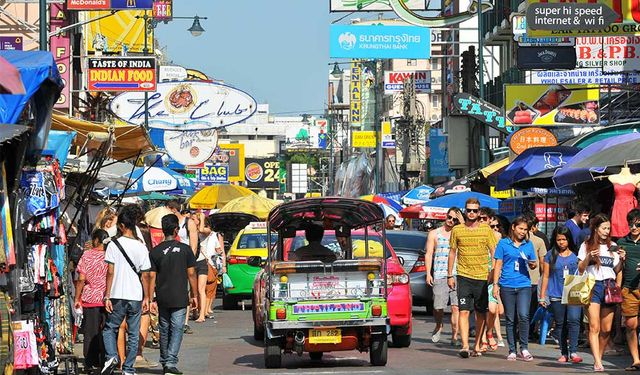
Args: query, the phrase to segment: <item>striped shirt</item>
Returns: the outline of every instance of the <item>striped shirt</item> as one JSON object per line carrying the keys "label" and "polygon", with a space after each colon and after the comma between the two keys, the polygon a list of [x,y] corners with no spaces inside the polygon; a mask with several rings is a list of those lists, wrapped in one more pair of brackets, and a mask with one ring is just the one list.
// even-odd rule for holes
{"label": "striped shirt", "polygon": [[456,225],[452,230],[450,240],[450,247],[456,249],[457,253],[457,275],[472,279],[483,280],[488,279],[489,269],[487,265],[487,260],[497,243],[496,237],[493,231],[488,225],[483,223],[476,227],[468,227],[464,224]]}
{"label": "striped shirt", "polygon": [[[433,267],[434,279],[446,279],[448,271],[448,261],[450,249],[448,236],[443,235],[444,228],[441,227],[436,230],[436,244],[434,254],[434,265]],[[455,275],[455,263],[454,268],[453,275]]]}

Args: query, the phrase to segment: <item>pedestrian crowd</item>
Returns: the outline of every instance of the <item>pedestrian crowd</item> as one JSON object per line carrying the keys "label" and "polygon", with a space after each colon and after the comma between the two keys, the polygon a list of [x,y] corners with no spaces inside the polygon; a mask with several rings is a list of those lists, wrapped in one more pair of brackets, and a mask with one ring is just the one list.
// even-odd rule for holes
{"label": "pedestrian crowd", "polygon": [[[119,368],[125,374],[135,374],[136,367],[154,367],[161,365],[166,375],[183,374],[177,368],[179,351],[184,333],[193,333],[188,320],[200,323],[213,318],[213,306],[219,275],[226,272],[222,236],[212,230],[212,225],[203,213],[183,212],[178,201],[170,201],[165,206],[171,213],[161,217],[162,241],[153,241],[148,226],[144,221],[144,211],[137,205],[124,205],[117,213],[110,208],[103,209],[96,218],[96,226],[78,262],[74,306],[77,314],[82,316],[83,352],[87,373],[109,375]],[[152,345],[160,349],[160,363],[150,363],[142,354],[150,329],[152,333]]]}
{"label": "pedestrian crowd", "polygon": [[[633,209],[625,217],[630,232],[622,238],[611,238],[612,223],[607,215],[600,213],[592,215],[588,206],[578,203],[574,215],[564,224],[557,225],[549,239],[538,229],[538,221],[533,214],[520,216],[509,222],[489,208],[481,207],[478,200],[472,198],[466,201],[464,209],[450,208],[443,226],[429,232],[426,245],[426,280],[433,290],[433,308],[436,325],[432,335],[432,342],[441,342],[444,325],[444,308],[451,305],[451,345],[460,347],[458,354],[461,358],[479,357],[488,351],[495,351],[504,346],[508,347],[507,360],[534,361],[528,345],[538,331],[539,317],[552,316],[552,328],[550,335],[559,343],[560,351],[557,361],[561,363],[582,363],[578,345],[580,337],[584,337],[593,357],[593,372],[604,372],[602,359],[605,352],[610,347],[612,334],[617,326],[626,328],[626,339],[632,359],[627,371],[640,371],[640,358],[638,352],[638,317],[640,306],[640,209]],[[587,275],[591,282],[589,299],[581,304],[568,304],[564,279],[571,280],[577,275]],[[506,326],[506,346],[501,335],[500,315],[504,315]],[[470,346],[470,332],[475,328],[474,346]],[[540,328],[540,335],[546,335],[546,331]]]}

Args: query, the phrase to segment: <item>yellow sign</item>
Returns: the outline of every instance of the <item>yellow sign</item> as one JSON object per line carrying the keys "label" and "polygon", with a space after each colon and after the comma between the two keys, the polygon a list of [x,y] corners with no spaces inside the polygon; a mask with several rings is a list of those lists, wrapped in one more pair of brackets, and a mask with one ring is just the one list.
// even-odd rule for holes
{"label": "yellow sign", "polygon": [[352,131],[352,147],[357,148],[376,148],[376,131]]}
{"label": "yellow sign", "polygon": [[600,90],[598,85],[535,85],[515,84],[513,85],[505,85],[505,108],[506,126],[527,126],[531,125],[540,126],[596,126],[600,122],[599,99]]}
{"label": "yellow sign", "polygon": [[[538,37],[555,36],[559,37],[582,36],[602,36],[625,35],[640,35],[640,3],[636,0],[579,0],[571,2],[584,3],[591,3],[595,2],[609,6],[619,16],[617,20],[603,30],[535,30],[527,29],[527,36],[534,37]],[[548,0],[544,3],[560,3],[565,2],[564,0]],[[528,5],[543,2],[534,0],[527,0]]]}
{"label": "yellow sign", "polygon": [[220,152],[217,152],[211,157],[215,159],[217,157],[218,161],[223,163],[226,158],[226,162],[228,165],[228,182],[245,182],[245,149],[244,144],[219,144]]}
{"label": "yellow sign", "polygon": [[[144,26],[145,22],[142,18],[145,11],[119,11],[110,16],[111,11],[88,11],[87,14],[87,19],[95,19],[103,16],[107,17],[89,23],[84,26],[85,30],[85,38],[84,36],[86,50],[93,53],[100,51],[105,53],[122,52],[123,47],[129,52],[142,53],[144,49]],[[149,29],[147,37],[148,54],[152,56],[154,52],[153,43],[153,29]]]}
{"label": "yellow sign", "polygon": [[505,190],[499,190],[501,191],[495,190],[495,186],[490,186],[490,196],[499,199],[504,199],[513,198],[515,193],[513,189]]}
{"label": "yellow sign", "polygon": [[351,126],[360,126],[362,122],[361,113],[362,113],[361,102],[361,74],[362,66],[358,60],[352,60],[351,68],[350,83],[350,122]]}

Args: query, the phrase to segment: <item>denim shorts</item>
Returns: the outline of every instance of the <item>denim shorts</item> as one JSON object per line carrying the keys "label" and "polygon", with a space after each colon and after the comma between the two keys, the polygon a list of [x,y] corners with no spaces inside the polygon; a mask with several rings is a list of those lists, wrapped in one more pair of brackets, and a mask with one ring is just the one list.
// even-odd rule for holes
{"label": "denim shorts", "polygon": [[613,304],[606,304],[605,301],[605,282],[611,282],[615,283],[615,280],[611,279],[607,280],[601,281],[596,281],[596,282],[592,290],[592,293],[590,302],[598,304],[603,305],[611,306]]}

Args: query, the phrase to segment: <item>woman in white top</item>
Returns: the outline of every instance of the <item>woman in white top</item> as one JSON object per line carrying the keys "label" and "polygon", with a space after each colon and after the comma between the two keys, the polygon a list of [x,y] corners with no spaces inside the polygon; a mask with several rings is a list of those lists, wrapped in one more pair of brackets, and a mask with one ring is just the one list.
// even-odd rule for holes
{"label": "woman in white top", "polygon": [[580,273],[585,271],[594,276],[596,283],[593,289],[590,303],[587,309],[589,324],[589,341],[591,350],[594,357],[594,372],[603,372],[602,357],[608,342],[614,316],[615,305],[605,303],[605,290],[609,283],[615,283],[617,275],[621,270],[626,254],[624,250],[618,249],[615,243],[611,241],[610,233],[611,225],[609,218],[603,214],[598,214],[590,220],[591,236],[580,246],[578,254]]}
{"label": "woman in white top", "polygon": [[208,217],[203,221],[205,227],[209,234],[201,243],[201,254],[206,259],[208,266],[208,276],[206,282],[205,294],[206,298],[204,306],[200,311],[206,311],[206,318],[214,319],[213,310],[213,302],[215,298],[218,281],[218,274],[226,273],[226,256],[222,245],[223,241],[222,236],[212,230],[212,226]]}

